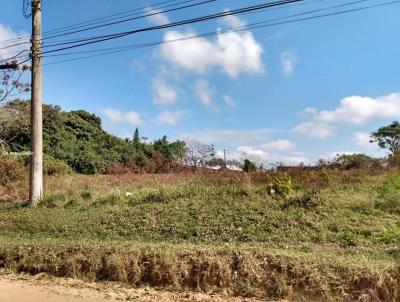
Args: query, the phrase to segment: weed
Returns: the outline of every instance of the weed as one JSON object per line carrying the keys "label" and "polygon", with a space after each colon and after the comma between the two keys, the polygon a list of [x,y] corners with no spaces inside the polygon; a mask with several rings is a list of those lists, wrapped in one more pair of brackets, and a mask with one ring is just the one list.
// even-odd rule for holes
{"label": "weed", "polygon": [[268,193],[274,196],[277,196],[282,197],[286,199],[293,195],[295,191],[292,177],[286,175],[286,174],[282,177],[277,177],[268,185],[267,189]]}
{"label": "weed", "polygon": [[321,205],[321,200],[319,192],[314,190],[310,190],[312,191],[307,191],[299,195],[295,196],[293,196],[287,199],[282,206],[282,209],[286,209],[290,207],[299,207],[307,209],[311,209]]}

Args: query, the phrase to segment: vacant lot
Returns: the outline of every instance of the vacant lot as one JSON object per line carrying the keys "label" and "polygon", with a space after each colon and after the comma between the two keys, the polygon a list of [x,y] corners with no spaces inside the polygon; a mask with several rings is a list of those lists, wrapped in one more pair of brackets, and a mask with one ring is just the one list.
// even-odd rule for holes
{"label": "vacant lot", "polygon": [[399,299],[400,277],[400,175],[392,171],[373,173],[369,171],[322,171],[297,172],[290,177],[285,175],[230,173],[201,173],[150,175],[95,176],[72,175],[51,177],[46,180],[47,194],[37,209],[27,208],[22,201],[26,193],[23,183],[1,188],[0,194],[12,196],[15,202],[4,204],[0,209],[0,265],[6,268],[35,274],[44,272],[59,276],[96,280],[120,281],[137,287],[146,286],[160,287],[170,290],[194,290],[268,299],[369,300],[395,301]]}

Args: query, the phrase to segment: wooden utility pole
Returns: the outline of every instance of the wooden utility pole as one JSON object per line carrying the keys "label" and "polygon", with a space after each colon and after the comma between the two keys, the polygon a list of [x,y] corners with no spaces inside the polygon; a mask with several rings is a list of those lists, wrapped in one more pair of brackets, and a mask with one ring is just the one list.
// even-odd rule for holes
{"label": "wooden utility pole", "polygon": [[34,208],[42,197],[43,191],[43,154],[42,121],[42,74],[41,41],[41,0],[32,0],[32,46],[31,50],[32,54],[31,89],[31,141],[30,172],[30,205]]}
{"label": "wooden utility pole", "polygon": [[226,155],[226,151],[224,148],[223,152],[224,150],[224,164],[226,168],[227,166]]}

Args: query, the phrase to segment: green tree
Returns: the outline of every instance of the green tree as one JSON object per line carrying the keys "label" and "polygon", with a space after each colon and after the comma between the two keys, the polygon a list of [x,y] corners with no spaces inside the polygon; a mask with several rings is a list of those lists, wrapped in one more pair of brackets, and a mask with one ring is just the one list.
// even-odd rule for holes
{"label": "green tree", "polygon": [[371,134],[371,138],[370,142],[373,143],[377,143],[379,147],[383,149],[387,149],[393,154],[398,153],[400,150],[400,126],[399,122],[395,121],[390,124],[390,125],[379,128],[376,132],[372,132]]}
{"label": "green tree", "polygon": [[135,144],[139,144],[140,142],[140,140],[139,131],[137,127],[134,132],[133,139],[133,143]]}
{"label": "green tree", "polygon": [[253,172],[257,170],[257,168],[255,164],[251,161],[248,159],[244,159],[244,163],[243,170],[246,172]]}

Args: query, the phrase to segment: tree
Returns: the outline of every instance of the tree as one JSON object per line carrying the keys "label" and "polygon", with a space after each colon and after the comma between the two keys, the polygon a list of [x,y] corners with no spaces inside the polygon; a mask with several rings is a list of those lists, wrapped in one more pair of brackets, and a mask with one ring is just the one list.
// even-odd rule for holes
{"label": "tree", "polygon": [[139,145],[140,141],[139,131],[137,127],[134,132],[133,139],[133,143],[137,145],[138,143]]}
{"label": "tree", "polygon": [[162,139],[155,140],[153,146],[154,146],[154,150],[158,152],[162,155],[167,159],[173,161],[180,161],[184,158],[185,154],[185,142],[177,140],[177,141],[171,143],[167,141],[167,136],[163,135]]}
{"label": "tree", "polygon": [[[23,83],[21,79],[24,73],[29,70],[29,66],[25,65],[18,66],[16,60],[8,63],[9,68],[3,69],[1,70],[0,81],[0,106],[5,103],[11,98],[15,97],[20,94],[30,91],[30,84],[26,83]],[[0,151],[5,152],[9,147],[9,141],[3,138],[6,131],[10,132],[10,129],[4,128],[4,121],[18,116],[18,112],[14,110],[10,110],[2,106],[0,109]],[[17,122],[20,120],[16,117],[15,121]]]}
{"label": "tree", "polygon": [[206,162],[215,156],[215,149],[213,144],[209,145],[196,141],[189,141],[187,142],[186,143],[186,158],[187,164],[193,167],[199,167],[204,166]]}
{"label": "tree", "polygon": [[376,132],[372,132],[371,134],[371,138],[370,143],[377,143],[379,147],[383,149],[387,149],[393,154],[397,153],[400,149],[400,126],[399,122],[395,121],[390,124],[390,125],[379,128]]}
{"label": "tree", "polygon": [[257,170],[257,166],[251,161],[248,159],[244,159],[244,163],[243,170],[246,172],[255,172]]}
{"label": "tree", "polygon": [[0,103],[5,102],[11,98],[15,98],[18,95],[24,93],[29,92],[31,85],[22,81],[22,77],[24,73],[30,69],[27,65],[18,66],[16,61],[13,61],[7,65],[11,66],[10,67],[2,70],[1,80],[0,85]]}

